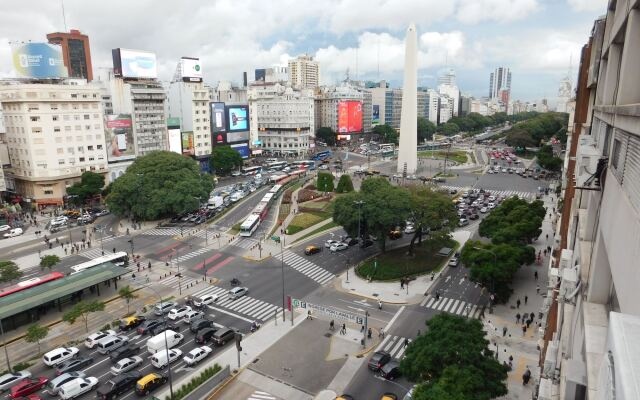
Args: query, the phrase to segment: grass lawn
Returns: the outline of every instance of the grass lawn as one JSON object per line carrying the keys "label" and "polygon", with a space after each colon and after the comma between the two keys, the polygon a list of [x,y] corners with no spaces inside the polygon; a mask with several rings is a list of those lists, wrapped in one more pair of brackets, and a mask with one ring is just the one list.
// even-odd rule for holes
{"label": "grass lawn", "polygon": [[299,232],[316,224],[321,221],[333,217],[334,200],[330,201],[316,201],[318,202],[311,201],[298,204],[300,207],[313,208],[315,211],[300,212],[296,215],[288,226],[287,229],[288,234],[294,234]]}
{"label": "grass lawn", "polygon": [[336,222],[332,221],[304,235],[294,242],[298,242],[303,240],[309,237],[319,233],[333,228],[339,226]]}
{"label": "grass lawn", "polygon": [[460,163],[466,163],[468,160],[466,151],[454,150],[456,151],[449,151],[447,157],[447,151],[437,150],[428,150],[426,151],[421,151],[417,153],[419,158],[430,158],[443,159],[447,158],[450,160]]}
{"label": "grass lawn", "polygon": [[[410,257],[406,254],[408,250],[408,246],[388,251],[373,258],[367,260],[356,268],[356,273],[365,280],[370,276],[373,280],[382,281],[398,280],[403,277],[422,275],[437,270],[443,266],[447,258],[437,255],[438,251],[443,247],[458,248],[458,243],[451,238],[446,242],[441,242],[423,241],[422,246],[415,246],[414,251],[414,256]],[[377,260],[377,267],[374,267],[374,260]]]}

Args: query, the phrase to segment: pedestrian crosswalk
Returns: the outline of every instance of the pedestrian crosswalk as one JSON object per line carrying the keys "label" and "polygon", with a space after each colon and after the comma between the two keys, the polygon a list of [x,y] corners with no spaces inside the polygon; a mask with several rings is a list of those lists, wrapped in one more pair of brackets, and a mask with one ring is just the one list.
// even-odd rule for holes
{"label": "pedestrian crosswalk", "polygon": [[242,248],[246,249],[250,249],[259,243],[260,242],[254,239],[243,237],[238,237],[231,242],[231,245]]}
{"label": "pedestrian crosswalk", "polygon": [[[532,192],[523,191],[505,190],[490,190],[491,195],[498,196],[502,196],[506,197],[517,196],[522,199],[526,199],[531,200],[536,198],[536,194]],[[467,191],[473,188],[468,186],[464,187],[448,185],[439,185],[439,187],[444,189],[451,190],[463,191]]]}
{"label": "pedestrian crosswalk", "polygon": [[397,359],[401,359],[405,351],[407,346],[410,341],[406,338],[399,336],[391,335],[387,335],[378,346],[375,351],[385,351],[389,353],[391,357]]}
{"label": "pedestrian crosswalk", "polygon": [[193,285],[202,283],[203,282],[202,278],[194,278],[187,276],[183,274],[181,278],[174,275],[161,279],[156,283],[176,289],[182,288],[183,290]]}
{"label": "pedestrian crosswalk", "polygon": [[276,309],[278,313],[282,311],[282,308],[267,302],[253,298],[249,296],[244,296],[236,300],[230,300],[227,295],[228,291],[226,289],[215,286],[210,286],[199,291],[192,296],[199,297],[209,294],[217,295],[219,299],[216,303],[211,304],[211,308],[225,308],[240,314],[245,315],[257,320],[266,320],[275,314]]}
{"label": "pedestrian crosswalk", "polygon": [[269,393],[262,391],[256,390],[246,399],[249,400],[277,400],[277,398]]}
{"label": "pedestrian crosswalk", "polygon": [[80,252],[80,255],[88,258],[91,259],[97,258],[102,256],[103,250],[100,248],[94,248],[88,249]]}
{"label": "pedestrian crosswalk", "polygon": [[[334,274],[331,273],[307,260],[301,256],[294,253],[288,250],[285,250],[282,256],[285,264],[312,279],[322,285],[330,281],[334,278]],[[281,258],[278,255],[277,258]]]}
{"label": "pedestrian crosswalk", "polygon": [[157,236],[174,236],[187,233],[189,229],[187,228],[172,227],[170,228],[156,228],[143,232],[144,235]]}
{"label": "pedestrian crosswalk", "polygon": [[430,308],[435,310],[463,316],[471,318],[478,318],[482,313],[484,307],[458,299],[455,299],[443,297],[436,299],[436,297],[428,296],[420,303],[420,307]]}

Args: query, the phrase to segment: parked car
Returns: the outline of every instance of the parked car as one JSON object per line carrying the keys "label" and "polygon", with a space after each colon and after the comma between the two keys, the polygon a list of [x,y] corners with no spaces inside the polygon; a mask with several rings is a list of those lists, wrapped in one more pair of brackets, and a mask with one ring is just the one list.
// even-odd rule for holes
{"label": "parked car", "polygon": [[65,373],[52,379],[46,384],[46,388],[44,392],[48,394],[53,396],[57,395],[59,390],[61,386],[68,382],[77,378],[81,378],[85,377],[85,373],[80,371]]}
{"label": "parked car", "polygon": [[5,232],[11,229],[11,226],[9,225],[0,225],[0,232]]}
{"label": "parked car", "polygon": [[138,356],[134,356],[130,357],[124,358],[118,361],[115,365],[110,368],[112,375],[118,375],[130,371],[135,368],[139,366],[143,363],[143,359]]}
{"label": "parked car", "polygon": [[363,239],[362,241],[361,239],[360,247],[362,248],[366,248],[371,246],[374,244],[373,240],[369,239]]}
{"label": "parked car", "polygon": [[310,246],[305,247],[304,254],[307,255],[311,255],[316,254],[321,252],[321,248],[317,246],[312,245],[308,245]]}
{"label": "parked car", "polygon": [[112,363],[114,363],[125,357],[130,357],[140,352],[140,347],[134,344],[129,344],[119,348],[111,353],[109,357]]}
{"label": "parked car", "polygon": [[236,286],[229,291],[228,294],[229,299],[234,300],[238,299],[238,298],[242,297],[248,293],[248,288],[244,287]]}
{"label": "parked car", "polygon": [[339,243],[339,241],[330,239],[326,241],[324,245],[325,248],[330,248],[334,245]]}
{"label": "parked car", "polygon": [[92,357],[79,357],[74,359],[66,361],[59,365],[55,374],[59,376],[67,373],[77,371],[87,366],[92,364],[94,360]]}
{"label": "parked car", "polygon": [[336,252],[341,251],[348,249],[349,246],[345,243],[339,242],[330,247],[330,251],[332,252]]}
{"label": "parked car", "polygon": [[391,356],[388,352],[384,351],[376,351],[368,361],[368,368],[373,371],[378,371],[387,363],[391,360]]}
{"label": "parked car", "polygon": [[4,375],[0,376],[0,392],[10,389],[13,386],[18,382],[24,379],[32,377],[29,371],[24,370],[22,371],[18,371],[14,373],[8,373]]}
{"label": "parked car", "polygon": [[392,380],[400,376],[400,364],[398,360],[391,360],[383,366],[380,370],[380,375],[384,378],[388,380]]}
{"label": "parked car", "polygon": [[100,386],[97,391],[97,396],[98,400],[111,400],[133,388],[142,377],[142,373],[138,371],[131,371],[133,372],[123,373],[111,378],[105,383]]}
{"label": "parked car", "polygon": [[217,302],[219,298],[217,294],[208,294],[198,298],[194,298],[193,301],[193,305],[196,307],[202,307],[202,306],[211,304]]}
{"label": "parked car", "polygon": [[486,213],[488,212],[488,208],[483,206],[480,210],[481,213]]}
{"label": "parked car", "polygon": [[167,317],[171,320],[174,320],[179,319],[185,316],[188,312],[192,311],[192,308],[189,306],[184,306],[176,308],[170,310]]}
{"label": "parked car", "polygon": [[349,236],[345,236],[347,237],[343,238],[342,242],[348,245],[348,246],[352,246],[358,244],[358,240]]}
{"label": "parked car", "polygon": [[459,258],[458,256],[454,256],[449,260],[448,265],[451,267],[457,267],[459,264]]}
{"label": "parked car", "polygon": [[14,228],[9,231],[9,232],[4,234],[4,237],[7,238],[15,237],[19,236],[23,234],[23,232],[22,228]]}
{"label": "parked car", "polygon": [[15,385],[10,388],[10,393],[8,397],[12,399],[16,399],[27,396],[38,391],[47,384],[49,378],[43,377],[36,378],[27,378],[20,381]]}
{"label": "parked car", "polygon": [[73,380],[68,382],[61,386],[58,393],[60,398],[63,400],[67,400],[75,398],[96,388],[99,382],[97,378],[93,377],[89,377],[85,378],[77,378]]}
{"label": "parked car", "polygon": [[404,230],[404,233],[407,234],[415,233],[416,231],[416,227],[413,225],[407,225]]}
{"label": "parked car", "polygon": [[44,354],[43,358],[43,363],[48,366],[53,367],[57,366],[65,361],[77,356],[79,352],[79,349],[75,347],[61,347],[50,351]]}
{"label": "parked car", "polygon": [[182,358],[187,366],[192,366],[198,363],[208,356],[212,351],[211,347],[205,346],[201,346],[190,351],[187,355]]}
{"label": "parked car", "polygon": [[141,378],[136,382],[136,386],[135,391],[137,395],[142,396],[148,396],[151,391],[161,386],[168,381],[168,377],[166,375],[157,373],[151,373]]}

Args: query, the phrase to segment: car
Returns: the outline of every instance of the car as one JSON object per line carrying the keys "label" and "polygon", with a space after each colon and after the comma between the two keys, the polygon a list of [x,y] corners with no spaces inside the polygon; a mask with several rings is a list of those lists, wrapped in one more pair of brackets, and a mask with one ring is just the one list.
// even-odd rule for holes
{"label": "car", "polygon": [[108,336],[114,336],[118,334],[115,331],[111,330],[107,330],[105,331],[98,331],[91,335],[86,338],[84,343],[86,348],[90,349],[94,348],[97,344],[98,341]]}
{"label": "car", "polygon": [[8,373],[4,375],[0,376],[0,392],[10,389],[13,386],[18,382],[24,379],[32,377],[29,371],[24,370],[22,371],[18,371],[14,373]]}
{"label": "car", "polygon": [[67,360],[77,357],[79,350],[77,347],[61,347],[50,351],[44,354],[42,359],[44,364],[51,367],[55,367]]}
{"label": "car", "polygon": [[459,226],[467,226],[469,223],[468,219],[464,218],[460,218],[459,222]]}
{"label": "car", "polygon": [[143,377],[142,373],[138,371],[131,371],[133,372],[123,373],[113,377],[99,387],[96,394],[98,400],[111,400],[133,388],[137,384],[135,383]]}
{"label": "car", "polygon": [[203,344],[211,340],[213,336],[218,329],[210,326],[211,327],[205,327],[201,329],[198,330],[195,336],[195,342],[201,344]]}
{"label": "car", "polygon": [[101,210],[100,210],[93,214],[97,217],[108,215],[110,212],[109,210],[105,209]]}
{"label": "car", "polygon": [[27,378],[20,381],[15,385],[10,388],[10,393],[8,397],[12,399],[16,399],[27,396],[31,394],[36,392],[46,385],[49,379],[45,377],[39,377],[37,378]]}
{"label": "car", "polygon": [[400,364],[398,360],[391,360],[380,369],[380,375],[384,378],[388,380],[392,380],[400,376]]}
{"label": "car", "polygon": [[112,363],[114,363],[125,357],[130,357],[140,352],[140,347],[139,347],[132,343],[121,347],[117,349],[110,353],[109,357]]}
{"label": "car", "polygon": [[193,305],[196,307],[200,307],[214,303],[218,301],[219,297],[217,294],[207,294],[201,297],[197,297],[193,299]]}
{"label": "car", "polygon": [[66,400],[75,398],[96,388],[99,382],[98,378],[92,377],[85,378],[77,378],[66,383],[60,387],[58,394],[61,399]]}
{"label": "car", "polygon": [[330,247],[330,251],[332,252],[336,252],[345,250],[349,248],[349,247],[346,243],[340,242]]}
{"label": "car", "polygon": [[66,361],[60,364],[59,365],[55,374],[59,376],[66,373],[73,372],[82,369],[87,366],[93,363],[93,357],[79,357],[74,359]]}
{"label": "car", "polygon": [[136,386],[135,391],[137,395],[142,396],[148,396],[151,391],[161,386],[168,381],[168,377],[166,375],[157,373],[151,373],[141,378],[136,382]]}
{"label": "car", "polygon": [[190,351],[187,355],[183,357],[183,360],[187,366],[192,366],[198,363],[211,354],[212,350],[209,346],[202,346],[194,349]]}
{"label": "car", "polygon": [[167,316],[167,318],[174,321],[183,317],[189,312],[193,309],[189,306],[181,306],[183,307],[174,308],[170,310]]}
{"label": "car", "polygon": [[237,286],[233,288],[228,292],[228,298],[231,300],[235,300],[241,297],[242,297],[248,293],[248,288],[244,287]]}
{"label": "car", "polygon": [[483,206],[484,207],[480,208],[480,212],[482,213],[486,213],[488,212],[488,208]]}
{"label": "car", "polygon": [[68,382],[77,378],[81,378],[85,377],[85,373],[78,371],[74,372],[65,373],[52,379],[46,384],[46,388],[44,392],[52,396],[57,395],[59,390],[61,386]]}
{"label": "car", "polygon": [[367,238],[360,241],[360,247],[362,248],[366,248],[371,246],[374,244],[373,240]]}
{"label": "car", "polygon": [[339,241],[330,239],[331,240],[327,240],[324,245],[325,248],[330,248],[334,245],[339,243]]}
{"label": "car", "polygon": [[163,350],[156,353],[150,357],[151,363],[153,366],[159,369],[162,369],[166,367],[171,363],[176,361],[182,357],[183,352],[179,349],[170,349],[167,351]]}
{"label": "car", "polygon": [[11,226],[9,225],[0,225],[0,232],[4,232],[10,230],[11,228]]}
{"label": "car", "polygon": [[489,209],[493,209],[495,208],[495,204],[493,202],[489,202],[491,203],[488,203],[488,207]]}
{"label": "car", "polygon": [[494,173],[493,169],[489,168],[487,171],[488,174],[494,174]]}
{"label": "car", "polygon": [[232,329],[222,327],[216,331],[213,335],[211,339],[217,346],[222,346],[235,338],[236,332]]}
{"label": "car", "polygon": [[127,331],[135,328],[141,324],[146,320],[146,316],[131,316],[125,318],[121,320],[120,321],[119,329],[122,331]]}
{"label": "car", "polygon": [[391,360],[391,356],[388,352],[384,351],[376,351],[368,361],[368,368],[375,372],[379,371],[383,366]]}
{"label": "car", "polygon": [[180,325],[181,324],[170,321],[160,321],[160,323],[148,331],[151,336],[154,336],[166,330],[172,330],[176,332],[180,332]]}
{"label": "car", "polygon": [[9,231],[9,232],[4,234],[4,237],[7,238],[15,237],[19,236],[23,234],[23,232],[22,228],[14,228]]}
{"label": "car", "polygon": [[457,267],[459,264],[459,257],[455,256],[451,258],[448,263],[448,266],[453,267]]}
{"label": "car", "polygon": [[402,236],[402,230],[398,227],[389,231],[388,235],[391,240],[395,240],[401,238]]}
{"label": "car", "polygon": [[479,219],[479,215],[475,212],[473,212],[469,215],[469,219],[471,220],[475,220]]}
{"label": "car", "polygon": [[155,304],[154,307],[154,314],[160,316],[167,313],[172,309],[176,307],[177,307],[177,303],[168,301],[170,302],[164,302]]}
{"label": "car", "polygon": [[209,328],[213,326],[213,321],[208,320],[204,318],[193,320],[190,325],[190,330],[192,333],[196,333],[205,328]]}
{"label": "car", "polygon": [[143,363],[143,359],[138,356],[131,356],[133,357],[128,357],[121,359],[113,366],[112,366],[110,370],[113,375],[118,375],[130,371],[135,368],[139,366]]}
{"label": "car", "polygon": [[231,176],[236,177],[241,176],[241,172],[236,170],[232,172],[231,175]]}
{"label": "car", "polygon": [[308,245],[310,246],[306,246],[304,252],[305,255],[311,255],[315,254],[320,253],[322,249],[320,247],[312,245]]}
{"label": "car", "polygon": [[348,246],[352,246],[358,244],[358,240],[349,236],[347,236],[342,239],[342,242],[348,245]]}
{"label": "car", "polygon": [[407,225],[404,230],[404,233],[407,234],[415,233],[416,231],[416,227],[413,225]]}
{"label": "car", "polygon": [[142,324],[138,326],[136,330],[138,334],[143,335],[149,333],[162,322],[161,320],[157,319],[147,319],[147,320],[142,323]]}
{"label": "car", "polygon": [[488,199],[490,202],[494,202],[496,201],[496,197],[492,195],[491,194],[488,198]]}
{"label": "car", "polygon": [[183,323],[188,324],[197,319],[199,319],[203,317],[204,313],[200,311],[195,311],[193,310],[188,312],[183,316],[182,321]]}
{"label": "car", "polygon": [[335,400],[354,400],[356,399],[352,396],[347,394],[343,394],[335,398]]}

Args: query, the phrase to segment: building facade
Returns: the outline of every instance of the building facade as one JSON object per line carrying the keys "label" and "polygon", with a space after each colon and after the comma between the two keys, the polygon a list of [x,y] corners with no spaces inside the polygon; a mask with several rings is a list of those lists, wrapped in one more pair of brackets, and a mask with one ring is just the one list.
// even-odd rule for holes
{"label": "building facade", "polygon": [[61,205],[67,188],[79,180],[82,173],[89,170],[98,173],[107,173],[107,156],[105,146],[105,134],[101,101],[101,89],[99,85],[86,84],[84,80],[65,80],[55,84],[27,83],[17,82],[0,85],[0,98],[3,108],[6,131],[5,137],[8,149],[11,166],[5,171],[15,182],[16,191],[39,206],[52,205]]}
{"label": "building facade", "polygon": [[384,116],[385,124],[390,126],[396,129],[400,129],[400,125],[403,93],[402,89],[387,89],[385,93],[385,101]]}
{"label": "building facade", "polygon": [[323,127],[328,127],[337,132],[338,130],[338,106],[341,101],[358,101],[362,103],[363,117],[363,132],[371,132],[371,111],[368,112],[369,116],[365,117],[367,110],[371,110],[373,98],[369,93],[365,94],[366,90],[360,90],[346,82],[339,86],[324,86],[317,89],[315,97],[315,120],[316,128]]}
{"label": "building facade", "polygon": [[301,55],[296,58],[288,60],[288,71],[289,81],[292,86],[297,89],[312,89],[318,87],[320,83],[320,67],[318,62],[313,60],[313,57],[306,55]]}
{"label": "building facade", "polygon": [[199,159],[207,159],[211,154],[212,147],[211,138],[210,111],[209,107],[210,99],[210,88],[206,86],[203,82],[192,82],[176,81],[169,84],[167,103],[168,107],[167,110],[169,118],[180,118],[181,132],[193,135],[193,155]]}
{"label": "building facade", "polygon": [[497,67],[490,75],[489,94],[489,98],[492,99],[497,98],[502,100],[501,91],[504,90],[510,93],[511,85],[511,73],[509,67]]}
{"label": "building facade", "polygon": [[92,82],[93,74],[89,40],[88,36],[75,29],[71,29],[69,33],[59,32],[47,34],[47,38],[49,43],[62,45],[63,62],[68,71],[69,78],[82,78]]}

